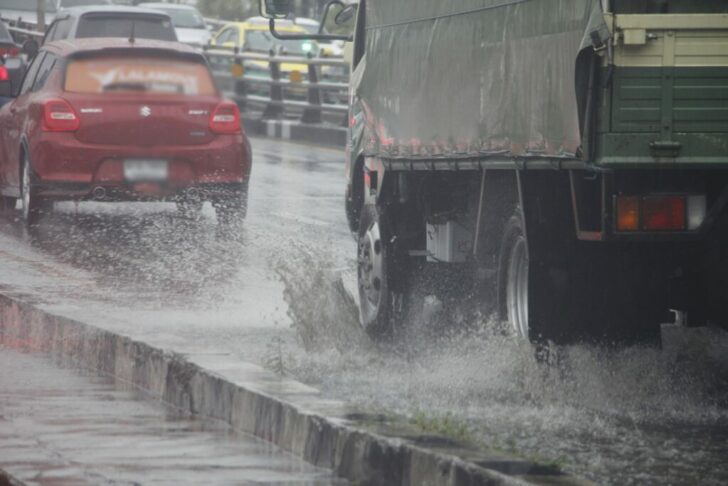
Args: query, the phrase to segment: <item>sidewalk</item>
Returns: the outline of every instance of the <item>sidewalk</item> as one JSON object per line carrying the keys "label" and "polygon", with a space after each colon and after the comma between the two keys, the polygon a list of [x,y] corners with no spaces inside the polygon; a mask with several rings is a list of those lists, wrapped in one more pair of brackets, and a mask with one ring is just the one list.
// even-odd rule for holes
{"label": "sidewalk", "polygon": [[[42,354],[30,354],[0,347],[0,440],[0,467],[17,480],[29,485],[164,484],[247,484],[338,485],[346,482],[332,476],[330,472],[311,466],[270,444],[254,437],[236,432],[227,424],[220,421],[197,417],[151,399],[147,394],[91,372],[58,367]],[[0,486],[4,484],[0,474]]]}

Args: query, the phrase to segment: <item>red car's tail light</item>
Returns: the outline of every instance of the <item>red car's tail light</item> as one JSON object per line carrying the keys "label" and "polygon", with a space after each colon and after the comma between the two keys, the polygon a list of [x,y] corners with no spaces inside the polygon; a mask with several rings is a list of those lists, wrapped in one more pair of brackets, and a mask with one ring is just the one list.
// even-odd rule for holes
{"label": "red car's tail light", "polygon": [[73,131],[77,130],[80,125],[80,121],[75,111],[68,102],[62,99],[52,99],[45,102],[44,107],[43,130],[56,132]]}
{"label": "red car's tail light", "polygon": [[3,66],[0,66],[0,81],[6,81],[9,79],[9,75],[7,70],[8,69]]}
{"label": "red car's tail light", "polygon": [[231,102],[221,102],[215,109],[212,114],[209,124],[209,128],[213,133],[222,134],[232,134],[241,132],[240,113],[236,104]]}

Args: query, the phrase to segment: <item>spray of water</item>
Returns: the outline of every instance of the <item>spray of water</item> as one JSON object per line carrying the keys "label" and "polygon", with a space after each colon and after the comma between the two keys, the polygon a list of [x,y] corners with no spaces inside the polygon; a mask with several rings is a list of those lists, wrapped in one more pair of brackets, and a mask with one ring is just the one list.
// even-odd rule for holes
{"label": "spray of water", "polygon": [[[296,231],[316,233],[272,238],[262,221],[238,233],[219,235],[212,215],[190,223],[171,211],[146,208],[131,217],[118,217],[112,210],[75,214],[68,210],[48,219],[38,244],[46,251],[71,264],[95,271],[101,285],[121,293],[127,285],[137,290],[128,294],[135,307],[155,301],[163,308],[191,308],[218,303],[244,285],[255,285],[254,278],[274,270],[281,281],[292,333],[279,332],[263,364],[319,387],[328,396],[347,400],[373,411],[410,416],[451,417],[481,444],[563,464],[567,470],[609,484],[650,483],[701,484],[728,484],[728,416],[726,370],[697,359],[672,360],[655,348],[633,347],[613,349],[582,345],[554,349],[552,364],[536,361],[531,345],[508,337],[494,320],[483,317],[460,328],[441,322],[439,312],[424,313],[403,335],[407,338],[387,345],[375,345],[362,333],[355,304],[342,288],[338,270],[345,265],[350,274],[354,263],[341,257],[342,245],[327,247],[319,227],[297,226]],[[241,282],[234,281],[244,259],[250,267]],[[318,247],[305,246],[301,241],[317,241]],[[250,301],[241,308],[250,311]],[[142,291],[145,302],[137,302]]]}
{"label": "spray of water", "polygon": [[300,246],[276,261],[278,274],[284,285],[292,325],[303,347],[289,349],[291,373],[331,394],[375,411],[413,416],[424,413],[434,417],[452,417],[465,425],[481,444],[538,459],[559,462],[566,470],[609,484],[668,482],[675,484],[692,484],[698,473],[705,485],[728,480],[728,466],[723,459],[728,450],[728,400],[725,368],[697,360],[676,361],[656,348],[640,346],[613,348],[579,345],[551,349],[551,362],[537,361],[532,345],[502,333],[502,324],[486,317],[468,325],[466,329],[449,329],[438,334],[436,339],[409,334],[407,341],[374,346],[367,341],[360,329],[354,304],[331,275],[327,255]]}

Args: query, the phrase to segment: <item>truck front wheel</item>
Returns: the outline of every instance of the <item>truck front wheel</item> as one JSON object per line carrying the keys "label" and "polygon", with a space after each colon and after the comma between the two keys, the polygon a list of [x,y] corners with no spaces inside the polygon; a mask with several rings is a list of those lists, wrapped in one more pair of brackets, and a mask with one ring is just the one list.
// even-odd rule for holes
{"label": "truck front wheel", "polygon": [[396,255],[396,240],[392,236],[386,213],[372,206],[365,206],[362,211],[359,227],[358,238],[358,281],[360,313],[360,320],[367,333],[374,339],[379,340],[391,337],[395,329],[403,318],[406,310],[406,292],[401,280],[405,273],[402,260]]}

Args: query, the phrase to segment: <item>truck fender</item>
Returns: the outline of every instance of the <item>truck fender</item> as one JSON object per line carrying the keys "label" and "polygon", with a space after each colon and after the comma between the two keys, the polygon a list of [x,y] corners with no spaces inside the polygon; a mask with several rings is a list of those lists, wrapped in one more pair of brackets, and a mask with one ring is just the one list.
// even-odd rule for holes
{"label": "truck fender", "polygon": [[349,227],[352,232],[358,231],[362,208],[364,204],[364,157],[362,152],[355,159],[348,175],[348,180],[347,189],[345,197],[346,214]]}

